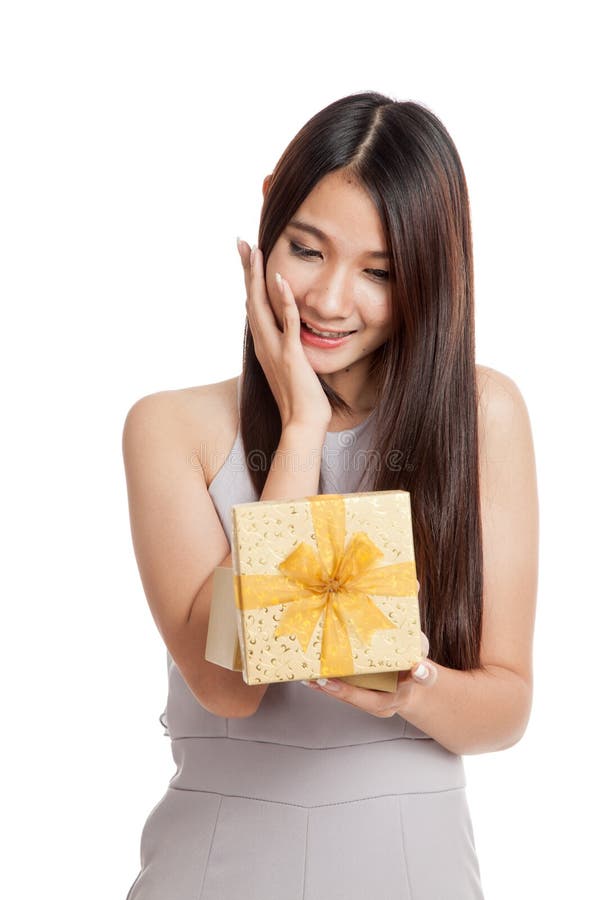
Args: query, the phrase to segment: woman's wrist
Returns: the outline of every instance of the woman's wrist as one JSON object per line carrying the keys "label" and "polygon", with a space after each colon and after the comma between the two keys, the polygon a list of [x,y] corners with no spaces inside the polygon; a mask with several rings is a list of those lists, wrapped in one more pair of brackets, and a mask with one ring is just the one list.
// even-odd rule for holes
{"label": "woman's wrist", "polygon": [[398,708],[395,713],[404,718],[405,718],[409,711],[413,700],[414,691],[419,688],[410,678],[398,685],[396,697]]}
{"label": "woman's wrist", "polygon": [[322,448],[327,430],[328,423],[309,423],[303,422],[291,421],[283,425],[280,439],[280,443],[284,441],[300,442],[302,447],[314,445]]}

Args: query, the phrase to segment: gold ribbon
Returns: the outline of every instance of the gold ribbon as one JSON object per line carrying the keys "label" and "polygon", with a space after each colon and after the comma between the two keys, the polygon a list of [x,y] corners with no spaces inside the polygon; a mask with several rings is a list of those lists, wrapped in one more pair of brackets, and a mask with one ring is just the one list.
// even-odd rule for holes
{"label": "gold ribbon", "polygon": [[236,605],[244,610],[287,604],[287,608],[275,632],[277,636],[295,633],[305,653],[318,621],[325,609],[322,641],[320,674],[324,676],[346,675],[354,672],[348,624],[353,626],[365,646],[376,630],[398,628],[379,609],[369,595],[400,596],[413,596],[417,594],[416,570],[414,561],[376,567],[376,561],[384,555],[364,531],[353,533],[346,547],[345,504],[341,496],[331,494],[308,497],[318,552],[303,541],[277,566],[283,575],[245,574],[234,577]]}

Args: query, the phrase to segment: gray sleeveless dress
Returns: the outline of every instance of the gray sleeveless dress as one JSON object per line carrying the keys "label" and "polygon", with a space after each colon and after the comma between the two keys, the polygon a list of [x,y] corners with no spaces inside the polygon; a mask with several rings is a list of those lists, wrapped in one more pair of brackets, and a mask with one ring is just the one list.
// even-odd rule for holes
{"label": "gray sleeveless dress", "polygon": [[[151,810],[141,833],[141,867],[125,900],[383,900],[480,900],[483,895],[461,759],[401,717],[378,718],[297,682],[270,684],[256,713],[248,718],[221,718],[205,710],[190,691],[167,650],[168,692],[166,708],[159,718],[170,740],[176,770],[162,798]],[[374,413],[355,428],[326,434],[318,493],[347,493],[371,488],[361,485]],[[239,428],[227,460],[209,485],[209,492],[229,541],[231,537],[230,505],[257,500],[245,463]]]}

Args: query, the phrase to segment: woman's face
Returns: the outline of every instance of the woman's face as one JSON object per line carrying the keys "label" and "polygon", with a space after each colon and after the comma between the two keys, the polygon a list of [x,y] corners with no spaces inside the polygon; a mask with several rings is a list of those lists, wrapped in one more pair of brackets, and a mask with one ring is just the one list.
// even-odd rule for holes
{"label": "woman's face", "polygon": [[[320,331],[355,332],[335,344],[319,346],[312,341],[305,328],[301,326],[301,339],[306,356],[318,374],[354,371],[355,376],[368,371],[369,356],[391,336],[391,299],[389,266],[383,229],[375,205],[363,187],[339,170],[323,177],[302,204],[277,241],[266,263],[266,286],[279,327],[283,331],[282,304],[274,273],[280,272],[290,285],[301,319]],[[308,226],[321,231],[321,236],[309,230]]]}

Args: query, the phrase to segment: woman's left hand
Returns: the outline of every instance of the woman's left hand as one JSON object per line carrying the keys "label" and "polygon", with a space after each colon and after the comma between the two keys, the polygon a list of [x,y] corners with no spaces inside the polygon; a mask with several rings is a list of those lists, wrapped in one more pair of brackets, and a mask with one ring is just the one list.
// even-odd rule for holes
{"label": "woman's left hand", "polygon": [[427,636],[421,631],[422,659],[413,665],[410,670],[398,672],[397,688],[394,692],[380,691],[356,686],[339,679],[318,679],[314,681],[302,681],[301,683],[312,689],[322,691],[342,701],[350,704],[378,717],[390,717],[404,710],[408,698],[417,685],[421,687],[430,687],[434,685],[438,676],[436,664],[427,659],[429,644]]}

